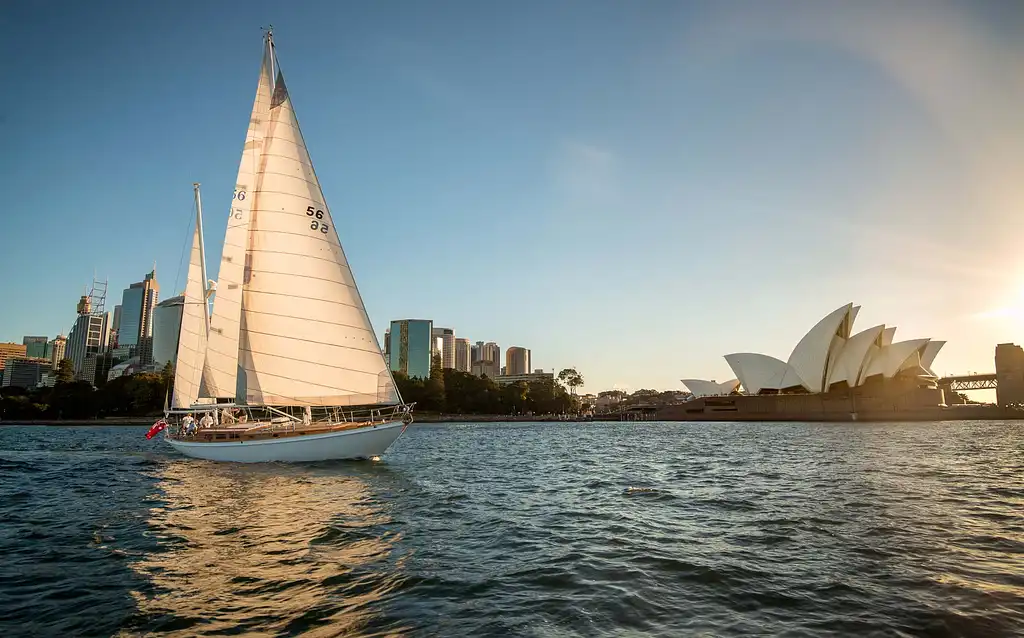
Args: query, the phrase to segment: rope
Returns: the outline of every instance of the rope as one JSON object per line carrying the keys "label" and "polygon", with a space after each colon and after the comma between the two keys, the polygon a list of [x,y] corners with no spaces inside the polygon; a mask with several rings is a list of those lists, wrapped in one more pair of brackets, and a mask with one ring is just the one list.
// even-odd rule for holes
{"label": "rope", "polygon": [[191,252],[191,247],[188,240],[189,238],[188,231],[192,229],[194,221],[197,217],[194,197],[193,195],[191,210],[192,208],[192,213],[186,229],[185,239],[182,246],[182,251],[179,259],[179,263],[172,292],[176,294],[179,289],[178,286],[181,276],[183,262],[186,252]]}

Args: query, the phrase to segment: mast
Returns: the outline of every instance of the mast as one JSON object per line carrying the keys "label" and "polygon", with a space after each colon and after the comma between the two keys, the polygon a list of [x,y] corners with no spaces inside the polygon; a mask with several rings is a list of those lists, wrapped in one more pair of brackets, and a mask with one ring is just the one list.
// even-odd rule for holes
{"label": "mast", "polygon": [[205,261],[203,246],[203,228],[201,202],[198,183],[194,183],[194,194],[197,206],[195,224],[192,235],[188,272],[183,297],[177,349],[174,366],[175,375],[170,405],[174,409],[184,409],[195,403],[200,393],[203,383],[210,321],[206,296]]}
{"label": "mast", "polygon": [[209,295],[203,231],[202,208],[200,190],[200,183],[193,183],[196,208],[196,229],[198,234],[199,254],[204,314],[206,333],[209,334],[210,324],[209,302],[208,299]]}
{"label": "mast", "polygon": [[269,25],[265,37],[265,44],[267,52],[271,82],[271,95],[275,87],[277,70],[276,55],[273,39],[273,29],[272,25]]}

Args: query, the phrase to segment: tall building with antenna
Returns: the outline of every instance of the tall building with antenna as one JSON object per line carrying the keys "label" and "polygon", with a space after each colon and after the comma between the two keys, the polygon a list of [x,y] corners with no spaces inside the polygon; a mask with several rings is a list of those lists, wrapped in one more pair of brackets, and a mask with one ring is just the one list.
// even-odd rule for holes
{"label": "tall building with antenna", "polygon": [[87,294],[80,297],[77,307],[78,316],[67,338],[65,356],[72,361],[76,379],[88,381],[95,384],[95,379],[88,378],[86,361],[90,354],[94,357],[107,349],[109,334],[109,315],[104,311],[107,287],[107,282],[94,279],[91,288]]}

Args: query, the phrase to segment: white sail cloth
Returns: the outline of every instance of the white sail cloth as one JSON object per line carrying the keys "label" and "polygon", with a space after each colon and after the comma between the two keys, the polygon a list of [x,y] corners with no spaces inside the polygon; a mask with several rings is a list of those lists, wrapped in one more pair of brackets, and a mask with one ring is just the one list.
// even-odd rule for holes
{"label": "white sail cloth", "polygon": [[281,71],[271,84],[270,73],[277,65],[272,41],[268,39],[231,211],[219,274],[208,350],[206,386],[211,397],[235,396],[236,382],[239,389],[236,400],[253,405],[300,405],[343,406],[399,403],[400,397],[362,301],[298,125],[297,119]]}
{"label": "white sail cloth", "polygon": [[199,398],[200,386],[203,379],[203,368],[206,354],[207,338],[205,286],[203,281],[199,229],[199,215],[194,232],[182,309],[182,313],[174,371],[174,380],[171,404],[172,408],[178,409],[190,407]]}

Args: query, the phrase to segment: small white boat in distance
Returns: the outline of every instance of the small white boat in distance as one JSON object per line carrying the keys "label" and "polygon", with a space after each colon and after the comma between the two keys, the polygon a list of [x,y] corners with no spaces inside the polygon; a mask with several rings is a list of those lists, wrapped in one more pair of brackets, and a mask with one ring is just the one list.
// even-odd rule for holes
{"label": "small white boat in distance", "polygon": [[[182,313],[170,406],[148,436],[165,429],[164,440],[180,452],[198,458],[233,462],[307,461],[372,458],[383,454],[411,422],[411,406],[403,403],[372,327],[308,153],[277,61],[273,35],[265,34],[262,67],[231,204],[217,283],[207,281],[199,185],[195,183],[196,221]],[[208,301],[215,292],[212,315]]]}

